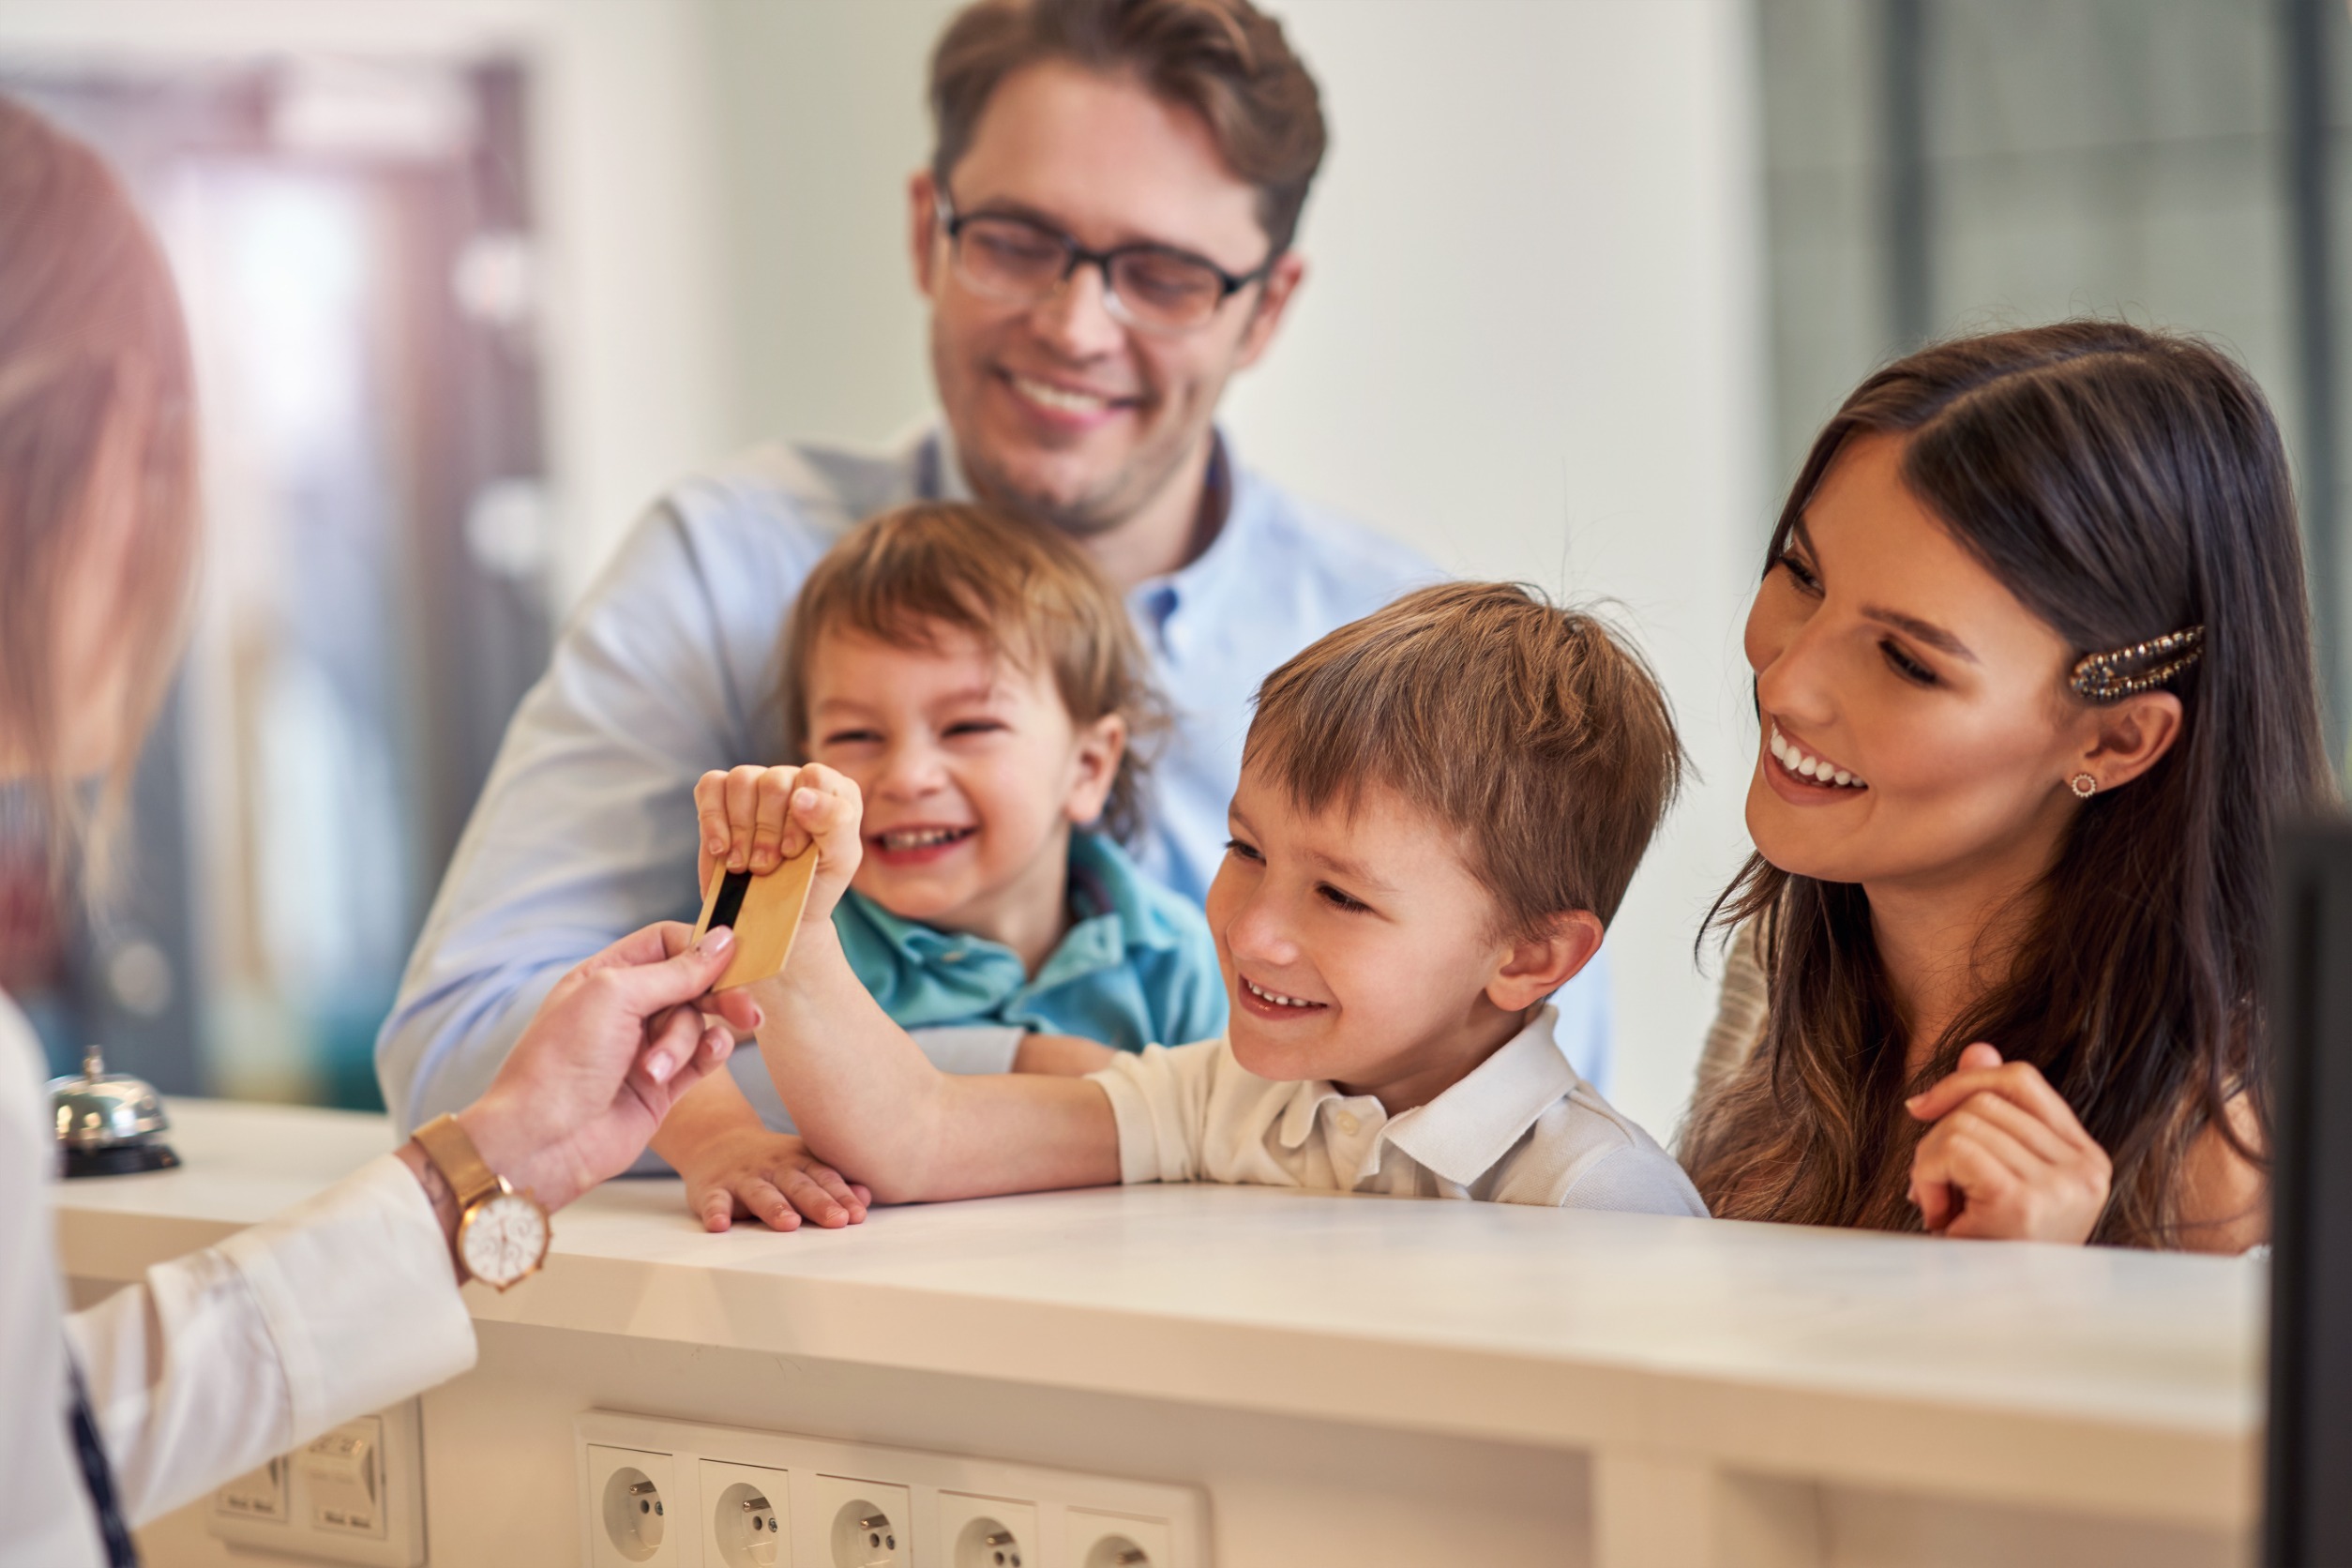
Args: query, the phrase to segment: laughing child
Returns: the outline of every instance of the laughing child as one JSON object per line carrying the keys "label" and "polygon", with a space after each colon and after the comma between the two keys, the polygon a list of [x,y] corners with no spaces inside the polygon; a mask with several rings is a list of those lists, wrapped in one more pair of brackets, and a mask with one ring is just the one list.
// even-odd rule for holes
{"label": "laughing child", "polygon": [[[1159,717],[1127,610],[1074,549],[1056,535],[969,505],[922,504],[882,515],[849,532],[810,574],[796,603],[781,651],[781,709],[793,749],[858,791],[866,806],[848,871],[822,893],[828,950],[911,1050],[908,1030],[986,1025],[1025,1032],[1013,1065],[1021,1073],[1081,1073],[1155,1042],[1211,1037],[1225,1026],[1226,994],[1200,910],[1141,873],[1113,840],[1137,825],[1142,770],[1130,743]],[[674,1108],[654,1145],[686,1179],[690,1208],[716,1230],[741,1212],[788,1229],[800,1215],[836,1224],[863,1217],[858,1192],[807,1157],[796,1138],[768,1131],[731,1078],[717,1074]],[[705,775],[695,792],[702,837],[699,886],[717,865],[761,873],[780,864],[792,768],[745,767]]]}
{"label": "laughing child", "polygon": [[1226,1033],[1119,1057],[1089,1077],[950,1076],[935,1069],[862,981],[827,912],[862,874],[888,807],[837,766],[808,765],[779,784],[785,852],[815,840],[820,860],[799,942],[782,974],[755,988],[761,1055],[814,1153],[864,1182],[886,1203],[1134,1182],[1199,1180],[1694,1215],[1706,1210],[1674,1159],[1576,1077],[1555,1042],[1548,996],[1590,960],[1679,781],[1683,759],[1664,696],[1640,660],[1591,617],[1546,604],[1516,585],[1459,583],[1423,590],[1328,636],[1274,672],[1261,688],[1230,813],[1231,841],[1206,904],[1232,1017]]}

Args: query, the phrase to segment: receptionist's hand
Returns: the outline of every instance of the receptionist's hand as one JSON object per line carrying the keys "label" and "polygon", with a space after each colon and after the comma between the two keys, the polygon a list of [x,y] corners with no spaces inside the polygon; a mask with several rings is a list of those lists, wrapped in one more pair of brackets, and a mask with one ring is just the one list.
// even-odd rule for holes
{"label": "receptionist's hand", "polygon": [[1955,1071],[1908,1103],[1912,1117],[1933,1124],[1914,1153],[1909,1192],[1930,1232],[1955,1237],[2038,1240],[2078,1244],[2088,1241],[2106,1205],[2112,1178],[2110,1158],[2036,1067],[2025,1063],[2004,1063],[1994,1047],[1980,1042],[1964,1049]]}
{"label": "receptionist's hand", "polygon": [[732,932],[721,927],[689,949],[690,927],[668,921],[637,931],[579,964],[550,989],[489,1090],[458,1117],[490,1168],[553,1211],[636,1161],[672,1104],[726,1060],[733,1048],[732,1029],[751,1033],[761,1021],[756,1005],[742,993],[708,994],[731,953]]}

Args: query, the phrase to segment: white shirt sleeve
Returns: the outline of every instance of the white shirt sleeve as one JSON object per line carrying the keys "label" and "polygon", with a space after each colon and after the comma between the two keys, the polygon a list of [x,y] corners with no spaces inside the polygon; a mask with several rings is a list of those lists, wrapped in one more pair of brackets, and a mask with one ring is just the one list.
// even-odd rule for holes
{"label": "white shirt sleeve", "polygon": [[1201,1180],[1201,1158],[1210,1093],[1217,1062],[1226,1048],[1222,1038],[1170,1048],[1153,1044],[1138,1053],[1122,1053],[1112,1063],[1089,1077],[1103,1088],[1111,1103],[1118,1130],[1122,1184]]}
{"label": "white shirt sleeve", "polygon": [[149,1269],[145,1277],[68,1321],[128,1518],[150,1519],[347,1420],[420,1392],[471,1367],[476,1351],[471,1322],[455,1282],[445,1234],[414,1173],[386,1154],[297,1207],[201,1252]]}
{"label": "white shirt sleeve", "polygon": [[93,1515],[68,1435],[68,1346],[79,1364],[128,1521],[148,1520],[351,1418],[423,1391],[472,1365],[475,1341],[438,1219],[413,1173],[386,1154],[306,1202],[204,1251],[159,1265],[86,1311],[63,1318],[48,1190],[55,1152],[39,1093],[38,1048],[23,1017],[0,994],[0,1563],[71,1568],[103,1561]]}

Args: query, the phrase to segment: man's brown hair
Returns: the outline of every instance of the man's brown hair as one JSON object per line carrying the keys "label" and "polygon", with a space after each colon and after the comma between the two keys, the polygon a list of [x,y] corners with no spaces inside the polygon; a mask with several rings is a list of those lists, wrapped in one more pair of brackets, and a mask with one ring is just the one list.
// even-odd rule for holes
{"label": "man's brown hair", "polygon": [[1517,583],[1455,582],[1419,590],[1321,639],[1270,675],[1260,688],[1243,766],[1262,768],[1303,809],[1352,808],[1367,786],[1386,787],[1462,836],[1473,874],[1497,898],[1500,926],[1514,937],[1535,936],[1554,915],[1579,909],[1611,920],[1687,764],[1665,695],[1643,659],[1593,616],[1550,603],[1538,590]]}
{"label": "man's brown hair", "polygon": [[1154,93],[1200,113],[1229,167],[1259,191],[1259,219],[1276,254],[1289,249],[1327,142],[1316,83],[1290,48],[1279,24],[1244,0],[977,0],[956,16],[934,49],[928,95],[937,131],[931,171],[943,194],[953,169],[968,149],[988,100],[1002,82],[1024,67],[1062,59],[1106,74],[1132,73]]}
{"label": "man's brown hair", "polygon": [[782,639],[782,705],[788,745],[804,753],[810,734],[805,680],[819,638],[841,632],[901,646],[933,644],[942,627],[968,633],[991,655],[1031,672],[1042,662],[1074,724],[1084,729],[1115,713],[1125,721],[1128,740],[1103,814],[1102,827],[1117,839],[1131,839],[1140,825],[1148,763],[1138,746],[1167,729],[1166,708],[1148,680],[1147,659],[1125,607],[1083,554],[1052,530],[1018,521],[982,505],[920,502],[875,516],[847,533],[811,572],[801,591]]}

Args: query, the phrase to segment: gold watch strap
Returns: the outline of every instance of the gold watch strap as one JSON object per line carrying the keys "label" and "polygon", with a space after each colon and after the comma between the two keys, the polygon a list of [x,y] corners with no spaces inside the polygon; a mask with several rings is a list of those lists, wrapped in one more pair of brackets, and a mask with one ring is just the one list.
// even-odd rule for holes
{"label": "gold watch strap", "polygon": [[490,1170],[455,1115],[445,1114],[416,1129],[414,1138],[450,1185],[460,1214],[500,1189],[500,1177]]}

